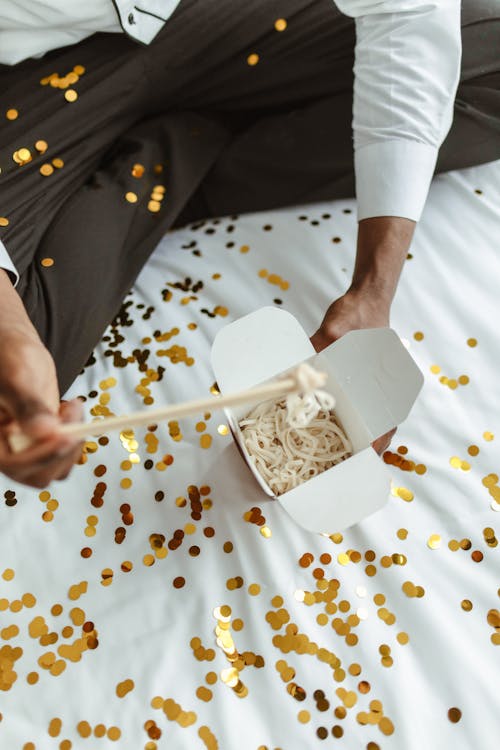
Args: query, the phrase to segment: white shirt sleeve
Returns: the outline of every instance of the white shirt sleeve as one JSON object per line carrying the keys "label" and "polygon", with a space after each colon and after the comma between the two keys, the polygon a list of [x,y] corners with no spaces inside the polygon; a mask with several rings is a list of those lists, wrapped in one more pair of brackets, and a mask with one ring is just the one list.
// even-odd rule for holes
{"label": "white shirt sleeve", "polygon": [[454,98],[459,79],[461,52],[460,0],[335,0],[340,11],[356,19],[356,35],[353,121],[358,220],[376,216],[399,216],[419,221],[435,167],[438,151],[452,123]]}
{"label": "white shirt sleeve", "polygon": [[0,268],[5,270],[10,276],[15,286],[17,285],[19,279],[19,275],[5,247],[0,240]]}

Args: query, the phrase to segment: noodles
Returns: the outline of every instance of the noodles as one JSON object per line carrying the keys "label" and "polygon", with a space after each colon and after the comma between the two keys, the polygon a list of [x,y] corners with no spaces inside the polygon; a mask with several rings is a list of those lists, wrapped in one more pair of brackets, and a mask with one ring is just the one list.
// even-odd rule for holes
{"label": "noodles", "polygon": [[334,401],[330,394],[320,391],[310,393],[290,396],[277,402],[269,401],[258,405],[239,423],[245,445],[258,472],[276,495],[281,495],[351,456],[352,446],[331,411]]}

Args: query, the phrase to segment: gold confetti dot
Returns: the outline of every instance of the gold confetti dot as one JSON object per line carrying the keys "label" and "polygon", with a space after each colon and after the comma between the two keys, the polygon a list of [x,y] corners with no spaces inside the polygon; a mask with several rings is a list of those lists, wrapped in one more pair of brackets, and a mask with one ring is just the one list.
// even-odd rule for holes
{"label": "gold confetti dot", "polygon": [[17,119],[19,114],[17,109],[8,109],[6,113],[6,118],[11,121],[15,120]]}
{"label": "gold confetti dot", "polygon": [[461,375],[460,377],[459,375],[458,382],[462,385],[467,385],[470,381],[469,377],[466,375]]}
{"label": "gold confetti dot", "polygon": [[255,53],[251,53],[247,58],[247,64],[250,66],[255,66],[259,61],[259,55]]}
{"label": "gold confetti dot", "polygon": [[410,502],[414,500],[414,495],[412,491],[404,487],[398,487],[395,494],[406,502]]}
{"label": "gold confetti dot", "polygon": [[2,578],[7,581],[10,581],[14,578],[15,574],[14,570],[8,568],[4,570],[2,574]]}
{"label": "gold confetti dot", "polygon": [[121,731],[118,727],[112,726],[107,731],[107,737],[112,741],[117,741],[121,736]]}
{"label": "gold confetti dot", "polygon": [[272,534],[271,529],[267,526],[265,525],[260,528],[260,534],[265,538],[271,538]]}
{"label": "gold confetti dot", "polygon": [[441,367],[438,365],[433,365],[430,367],[430,371],[434,374],[439,374],[441,371]]}
{"label": "gold confetti dot", "polygon": [[248,592],[250,595],[255,596],[259,594],[261,590],[261,589],[260,585],[256,583],[253,583],[248,586]]}
{"label": "gold confetti dot", "polygon": [[309,722],[310,720],[310,715],[309,711],[305,710],[302,710],[298,712],[297,717],[299,722],[304,724]]}
{"label": "gold confetti dot", "polygon": [[431,535],[430,535],[427,541],[427,546],[431,549],[438,549],[441,545],[441,536],[437,534],[433,534]]}
{"label": "gold confetti dot", "polygon": [[50,176],[54,171],[53,165],[47,163],[45,164],[44,164],[40,167],[39,171],[42,176]]}
{"label": "gold confetti dot", "polygon": [[494,440],[494,435],[492,432],[486,431],[483,434],[483,436],[484,440],[489,442],[493,440]]}
{"label": "gold confetti dot", "polygon": [[448,710],[448,717],[450,721],[450,722],[455,723],[459,722],[461,718],[462,714],[461,710],[459,708],[453,707]]}
{"label": "gold confetti dot", "polygon": [[5,217],[0,217],[0,227],[5,227],[9,225],[9,219]]}
{"label": "gold confetti dot", "polygon": [[151,212],[155,213],[160,211],[161,207],[161,203],[158,201],[154,200],[150,200],[148,203],[148,210]]}
{"label": "gold confetti dot", "polygon": [[145,171],[145,167],[141,164],[137,163],[133,165],[131,172],[132,176],[138,179],[142,177]]}
{"label": "gold confetti dot", "polygon": [[60,718],[52,718],[49,724],[48,732],[49,736],[53,737],[57,737],[60,733],[62,722]]}
{"label": "gold confetti dot", "polygon": [[280,32],[284,31],[287,27],[287,23],[286,19],[282,18],[280,18],[276,20],[274,24],[274,29],[275,27],[276,31]]}
{"label": "gold confetti dot", "polygon": [[52,159],[52,164],[55,168],[59,169],[63,167],[64,166],[64,162],[61,158],[55,157],[57,158]]}
{"label": "gold confetti dot", "polygon": [[470,338],[466,340],[469,347],[476,347],[478,342],[477,341],[475,338]]}
{"label": "gold confetti dot", "polygon": [[41,261],[41,265],[46,268],[50,267],[54,265],[54,259],[50,258],[46,257],[48,258],[43,258]]}
{"label": "gold confetti dot", "polygon": [[35,144],[35,148],[38,152],[43,153],[47,150],[48,146],[47,142],[43,140],[37,140]]}
{"label": "gold confetti dot", "polygon": [[65,96],[66,101],[71,102],[69,103],[76,101],[78,97],[78,93],[73,89],[67,89],[69,90],[65,91],[64,98]]}
{"label": "gold confetti dot", "polygon": [[133,192],[130,191],[125,194],[125,199],[130,203],[136,203],[138,200],[138,196]]}
{"label": "gold confetti dot", "polygon": [[211,435],[207,434],[204,434],[200,436],[200,444],[201,448],[206,449],[210,448],[210,447],[212,443],[212,439]]}
{"label": "gold confetti dot", "polygon": [[414,339],[417,341],[421,341],[424,339],[424,335],[422,332],[418,331],[414,333]]}

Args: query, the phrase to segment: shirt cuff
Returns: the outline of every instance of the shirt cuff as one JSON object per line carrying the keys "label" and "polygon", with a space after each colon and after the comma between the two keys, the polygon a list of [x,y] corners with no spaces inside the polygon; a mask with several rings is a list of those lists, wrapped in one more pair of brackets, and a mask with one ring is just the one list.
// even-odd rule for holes
{"label": "shirt cuff", "polygon": [[19,275],[5,247],[1,241],[0,244],[0,268],[5,270],[9,275],[12,281],[14,286],[16,286],[19,280]]}
{"label": "shirt cuff", "polygon": [[415,141],[401,139],[374,143],[358,148],[355,153],[356,188],[358,210],[358,220],[379,216],[395,216],[418,221],[422,213],[437,160],[438,148]]}

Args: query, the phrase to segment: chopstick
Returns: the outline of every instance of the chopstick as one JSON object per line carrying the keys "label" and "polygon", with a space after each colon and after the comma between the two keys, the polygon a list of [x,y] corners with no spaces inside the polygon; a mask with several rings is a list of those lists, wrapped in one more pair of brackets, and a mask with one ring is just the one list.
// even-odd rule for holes
{"label": "chopstick", "polygon": [[[161,421],[174,420],[209,410],[233,407],[247,403],[263,401],[281,396],[315,389],[324,385],[327,379],[326,373],[316,371],[304,362],[286,377],[268,384],[216,397],[208,397],[171,405],[152,410],[142,410],[126,415],[108,417],[88,423],[62,424],[57,433],[77,439],[100,436],[112,431],[144,425],[150,425]],[[13,433],[9,439],[11,449],[15,452],[23,451],[30,443],[29,438],[22,433]],[[309,388],[306,384],[309,377]]]}

